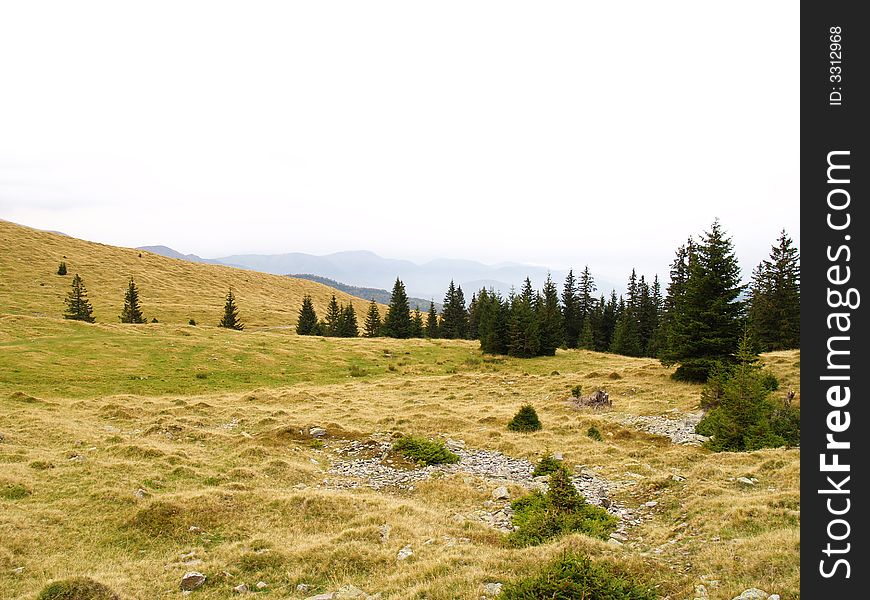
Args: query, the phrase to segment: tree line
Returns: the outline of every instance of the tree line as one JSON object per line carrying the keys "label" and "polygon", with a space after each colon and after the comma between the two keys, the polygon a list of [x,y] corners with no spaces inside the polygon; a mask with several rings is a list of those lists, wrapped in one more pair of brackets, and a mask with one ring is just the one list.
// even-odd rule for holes
{"label": "tree line", "polygon": [[[553,355],[558,347],[577,348],[659,359],[667,366],[677,365],[675,379],[705,382],[714,366],[735,364],[741,336],[745,333],[756,351],[797,348],[800,335],[800,277],[799,254],[790,237],[782,230],[768,257],[757,266],[747,287],[741,284],[741,272],[732,241],[717,219],[708,230],[677,248],[670,270],[670,281],[664,292],[657,274],[651,280],[631,269],[624,295],[600,294],[588,266],[577,276],[570,270],[560,291],[549,276],[540,291],[534,290],[528,277],[518,292],[512,290],[506,297],[490,288],[473,293],[467,305],[462,287],[449,282],[441,315],[436,314],[433,302],[425,318],[418,310],[411,313],[404,285],[397,277],[386,314],[382,318],[377,304],[373,300],[366,316],[363,333],[366,337],[479,339],[482,352],[522,357]],[[310,298],[305,298],[296,332],[305,335],[357,335],[356,321],[345,329],[337,325],[345,308],[336,305],[334,296],[325,321],[319,323]]]}

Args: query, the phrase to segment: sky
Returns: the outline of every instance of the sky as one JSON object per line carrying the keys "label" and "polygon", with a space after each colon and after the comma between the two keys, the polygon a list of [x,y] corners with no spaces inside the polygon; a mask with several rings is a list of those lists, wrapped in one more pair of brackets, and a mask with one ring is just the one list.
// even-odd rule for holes
{"label": "sky", "polygon": [[733,239],[746,275],[767,253],[782,227],[799,243],[799,6],[789,1],[753,2],[418,2],[36,2],[0,3],[0,218],[123,247],[160,243],[208,258],[238,253],[329,252],[363,249],[418,262],[438,257],[544,265],[556,269],[589,264],[594,272],[622,278],[635,266],[640,272],[665,274],[677,246],[719,218]]}

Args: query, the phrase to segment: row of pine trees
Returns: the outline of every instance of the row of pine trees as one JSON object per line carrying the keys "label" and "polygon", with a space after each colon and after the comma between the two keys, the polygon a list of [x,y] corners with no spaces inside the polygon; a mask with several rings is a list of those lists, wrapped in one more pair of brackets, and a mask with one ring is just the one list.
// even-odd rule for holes
{"label": "row of pine trees", "polygon": [[[512,291],[507,297],[486,288],[474,294],[467,306],[462,288],[451,282],[444,300],[444,307],[439,319],[432,302],[425,320],[419,310],[410,312],[403,282],[397,278],[386,315],[382,319],[377,304],[373,300],[366,316],[363,333],[367,337],[478,339],[483,352],[521,357],[553,355],[558,347],[576,348],[658,358],[667,365],[679,364],[674,377],[690,381],[706,381],[713,367],[734,362],[742,335],[751,340],[758,352],[799,347],[800,330],[800,276],[799,253],[784,230],[766,259],[754,270],[749,287],[742,285],[739,265],[732,242],[717,219],[697,240],[691,238],[677,249],[670,271],[670,282],[664,294],[657,275],[650,281],[633,269],[628,279],[626,295],[596,295],[597,286],[587,266],[578,277],[570,270],[559,294],[556,284],[548,277],[541,291],[534,290],[528,277],[517,294]],[[356,336],[358,330],[352,307],[340,307],[333,296],[325,321],[319,323],[310,296],[304,300],[296,332],[306,335]]]}

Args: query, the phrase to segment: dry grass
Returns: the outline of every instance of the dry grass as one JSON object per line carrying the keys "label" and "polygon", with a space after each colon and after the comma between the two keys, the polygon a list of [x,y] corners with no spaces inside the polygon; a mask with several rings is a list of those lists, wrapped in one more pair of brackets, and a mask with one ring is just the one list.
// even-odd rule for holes
{"label": "dry grass", "polygon": [[[799,450],[774,449],[742,454],[714,454],[700,448],[678,445],[618,424],[622,415],[660,415],[696,409],[700,387],[671,381],[668,371],[655,361],[581,351],[559,351],[555,357],[524,360],[480,356],[476,343],[459,341],[333,340],[302,338],[283,330],[238,332],[164,324],[154,326],[86,325],[24,315],[56,304],[54,295],[29,300],[23,291],[10,292],[10,281],[28,286],[22,267],[3,254],[3,304],[17,307],[0,318],[0,583],[5,598],[28,600],[50,581],[85,576],[106,584],[125,598],[176,597],[183,572],[198,569],[210,577],[196,598],[229,598],[238,583],[269,582],[268,597],[297,598],[296,583],[312,584],[312,592],[333,590],[348,582],[395,599],[478,599],[484,583],[527,574],[568,547],[616,562],[658,584],[661,594],[675,600],[689,597],[702,575],[721,580],[710,599],[728,599],[754,585],[789,599],[799,597]],[[623,484],[614,498],[632,508],[656,500],[643,524],[629,531],[629,541],[621,547],[577,535],[533,548],[511,549],[498,531],[453,516],[481,508],[495,484],[460,475],[430,480],[407,493],[319,488],[332,455],[296,431],[319,424],[338,437],[364,439],[380,431],[462,439],[469,445],[536,460],[548,452],[563,452],[566,461]],[[604,386],[615,403],[612,412],[576,411],[566,401],[578,383],[586,392]],[[779,394],[799,386],[799,352],[777,352],[764,357],[783,383]],[[508,432],[506,422],[524,403],[534,404],[545,429],[530,435]],[[248,298],[261,297],[262,313],[250,311],[250,322],[274,324],[279,317],[253,288]],[[43,252],[35,241],[26,252],[44,253],[39,273],[55,268],[57,246]],[[203,265],[202,282],[213,279],[219,309],[222,268]],[[279,289],[293,280],[236,272]],[[187,264],[160,258],[179,281]],[[407,543],[415,549],[413,559],[397,563],[396,552]],[[66,238],[33,232],[28,235],[53,244]],[[759,484],[746,488],[735,481],[740,476],[756,477]],[[585,435],[592,424],[603,433],[600,443]],[[393,528],[383,543],[377,528],[386,522]],[[202,564],[184,565],[181,557],[191,552]],[[367,371],[364,377],[350,377],[349,364]],[[3,232],[22,230],[3,223]],[[120,256],[133,251],[108,249]]]}

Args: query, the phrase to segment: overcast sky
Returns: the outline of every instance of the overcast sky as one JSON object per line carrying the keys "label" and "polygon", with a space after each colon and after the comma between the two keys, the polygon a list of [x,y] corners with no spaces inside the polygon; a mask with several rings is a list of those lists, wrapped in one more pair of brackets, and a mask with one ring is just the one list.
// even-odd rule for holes
{"label": "overcast sky", "polygon": [[783,226],[799,242],[799,7],[797,2],[474,2],[352,2],[7,2],[0,5],[0,218],[97,241],[128,246],[160,244],[210,257],[235,253],[328,252],[357,249],[418,261],[439,257],[526,262],[557,268],[587,264],[597,273],[621,276],[635,266],[642,272],[664,274],[678,244],[719,217],[733,237],[746,271],[764,257]]}

